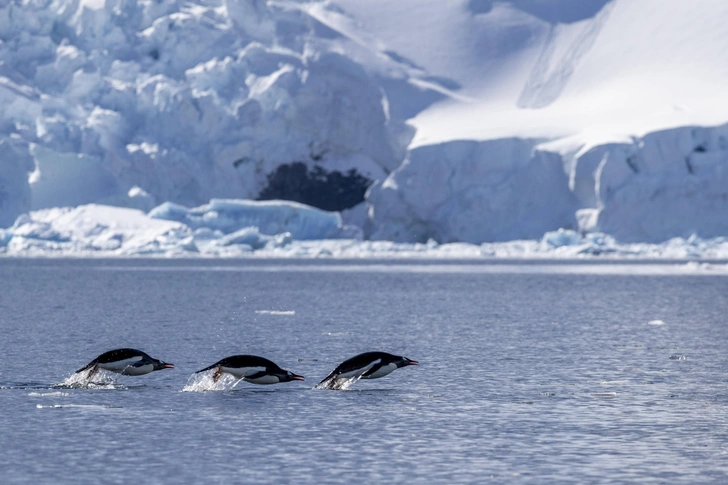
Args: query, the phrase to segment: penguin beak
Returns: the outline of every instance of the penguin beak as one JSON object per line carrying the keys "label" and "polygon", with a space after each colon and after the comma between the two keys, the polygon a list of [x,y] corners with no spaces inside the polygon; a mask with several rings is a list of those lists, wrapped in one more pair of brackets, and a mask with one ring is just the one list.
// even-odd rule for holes
{"label": "penguin beak", "polygon": [[161,362],[163,368],[174,368],[174,365],[170,363]]}
{"label": "penguin beak", "polygon": [[407,358],[405,358],[405,364],[408,365],[419,365],[419,362],[417,361],[412,360]]}
{"label": "penguin beak", "polygon": [[296,380],[305,381],[304,376],[293,374],[291,374],[291,378],[292,380]]}

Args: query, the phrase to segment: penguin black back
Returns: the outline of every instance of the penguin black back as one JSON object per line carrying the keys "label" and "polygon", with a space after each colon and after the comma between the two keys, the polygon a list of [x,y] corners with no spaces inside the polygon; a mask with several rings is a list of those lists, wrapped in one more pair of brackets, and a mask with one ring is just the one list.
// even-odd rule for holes
{"label": "penguin black back", "polygon": [[279,366],[270,360],[262,357],[251,355],[234,355],[223,359],[203,369],[195,372],[199,373],[213,369],[217,367],[230,367],[234,368],[249,367],[263,367],[272,370],[282,370]]}
{"label": "penguin black back", "polygon": [[151,357],[146,353],[136,349],[125,348],[108,351],[100,355],[82,368],[75,372],[78,373],[89,370],[88,378],[92,377],[100,369],[122,374],[135,376],[147,374],[154,371],[171,368],[174,368],[174,365]]}
{"label": "penguin black back", "polygon": [[339,378],[346,378],[357,377],[366,379],[370,379],[382,377],[390,373],[395,369],[409,365],[418,365],[418,362],[401,356],[397,356],[389,353],[376,351],[362,353],[346,360],[340,364],[325,378],[318,385],[326,385]]}
{"label": "penguin black back", "polygon": [[154,360],[149,355],[142,351],[130,348],[120,348],[103,353],[90,362],[82,368],[76,371],[76,373],[84,371],[92,367],[97,364],[104,364],[129,359],[135,357],[141,357],[145,360]]}

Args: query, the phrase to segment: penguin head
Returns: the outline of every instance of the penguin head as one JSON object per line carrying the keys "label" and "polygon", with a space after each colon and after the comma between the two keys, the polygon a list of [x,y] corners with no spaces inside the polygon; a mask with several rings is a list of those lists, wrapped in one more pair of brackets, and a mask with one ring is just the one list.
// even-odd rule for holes
{"label": "penguin head", "polygon": [[420,362],[401,356],[403,357],[398,357],[398,360],[394,361],[398,368],[400,368],[411,365],[418,365],[419,363]]}
{"label": "penguin head", "polygon": [[169,368],[174,368],[174,365],[170,363],[166,363],[160,360],[154,359],[153,358],[154,369],[155,371],[164,369]]}
{"label": "penguin head", "polygon": [[278,376],[280,380],[280,382],[288,382],[294,380],[299,380],[303,381],[304,380],[304,376],[298,375],[290,371],[284,370],[280,370],[282,371]]}

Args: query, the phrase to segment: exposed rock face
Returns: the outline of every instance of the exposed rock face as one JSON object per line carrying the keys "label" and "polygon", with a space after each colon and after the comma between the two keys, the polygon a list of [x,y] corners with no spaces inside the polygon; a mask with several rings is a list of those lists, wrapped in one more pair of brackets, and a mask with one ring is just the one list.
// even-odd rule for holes
{"label": "exposed rock face", "polygon": [[260,193],[258,200],[272,200],[276,199],[289,200],[302,203],[328,211],[340,211],[351,208],[364,201],[365,192],[372,181],[358,173],[355,169],[351,169],[345,173],[334,171],[328,172],[316,164],[311,170],[302,161],[293,163],[281,165],[272,173],[268,174],[268,184]]}

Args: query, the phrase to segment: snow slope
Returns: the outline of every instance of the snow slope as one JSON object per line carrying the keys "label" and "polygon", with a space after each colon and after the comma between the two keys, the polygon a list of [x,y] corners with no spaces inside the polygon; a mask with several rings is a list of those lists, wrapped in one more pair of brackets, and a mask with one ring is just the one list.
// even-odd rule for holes
{"label": "snow slope", "polygon": [[723,19],[728,15],[728,4],[720,0],[689,1],[685,0],[457,0],[446,2],[435,0],[384,1],[333,0],[337,8],[328,17],[352,16],[349,22],[331,20],[353,38],[376,39],[376,49],[384,55],[408,61],[408,82],[433,82],[448,90],[446,98],[418,112],[411,123],[418,129],[412,147],[457,139],[489,139],[505,137],[554,137],[589,131],[592,141],[611,141],[616,136],[641,136],[649,132],[682,125],[726,123],[728,94],[722,82],[728,75],[728,36]]}
{"label": "snow slope", "polygon": [[[54,208],[102,204],[148,210],[164,202],[195,208],[214,199],[250,199],[259,196],[278,166],[298,162],[340,173],[353,169],[373,181],[365,205],[344,213],[344,220],[362,225],[365,237],[413,243],[461,241],[476,244],[525,238],[537,241],[556,229],[609,234],[624,242],[660,242],[675,238],[728,236],[728,91],[722,81],[728,77],[728,3],[720,0],[367,0],[25,0],[0,4],[0,227],[7,227],[5,252],[20,253],[7,235],[39,217],[43,221],[75,210]],[[199,208],[170,211],[183,216],[184,232],[205,229],[189,221],[216,211]],[[267,230],[251,222],[260,237],[291,232],[289,227]],[[96,217],[123,217],[112,209],[95,211]],[[293,238],[328,237],[324,230],[300,234]],[[283,219],[287,208],[280,207],[267,220]]]}
{"label": "snow slope", "polygon": [[[477,242],[540,237],[547,229],[566,228],[607,232],[624,241],[661,241],[694,233],[709,237],[728,234],[728,91],[721,80],[728,78],[728,31],[722,21],[728,14],[728,4],[720,1],[701,2],[640,0],[528,1],[398,2],[398,7],[389,9],[385,1],[364,4],[350,0],[335,2],[357,20],[337,24],[351,30],[350,37],[378,39],[377,49],[388,57],[408,60],[409,84],[439,83],[444,97],[424,106],[409,121],[417,130],[405,162],[382,183],[374,186],[369,193],[372,238],[407,241],[450,240]],[[383,21],[380,16],[383,9],[390,12]],[[559,162],[565,176],[557,175]]]}

